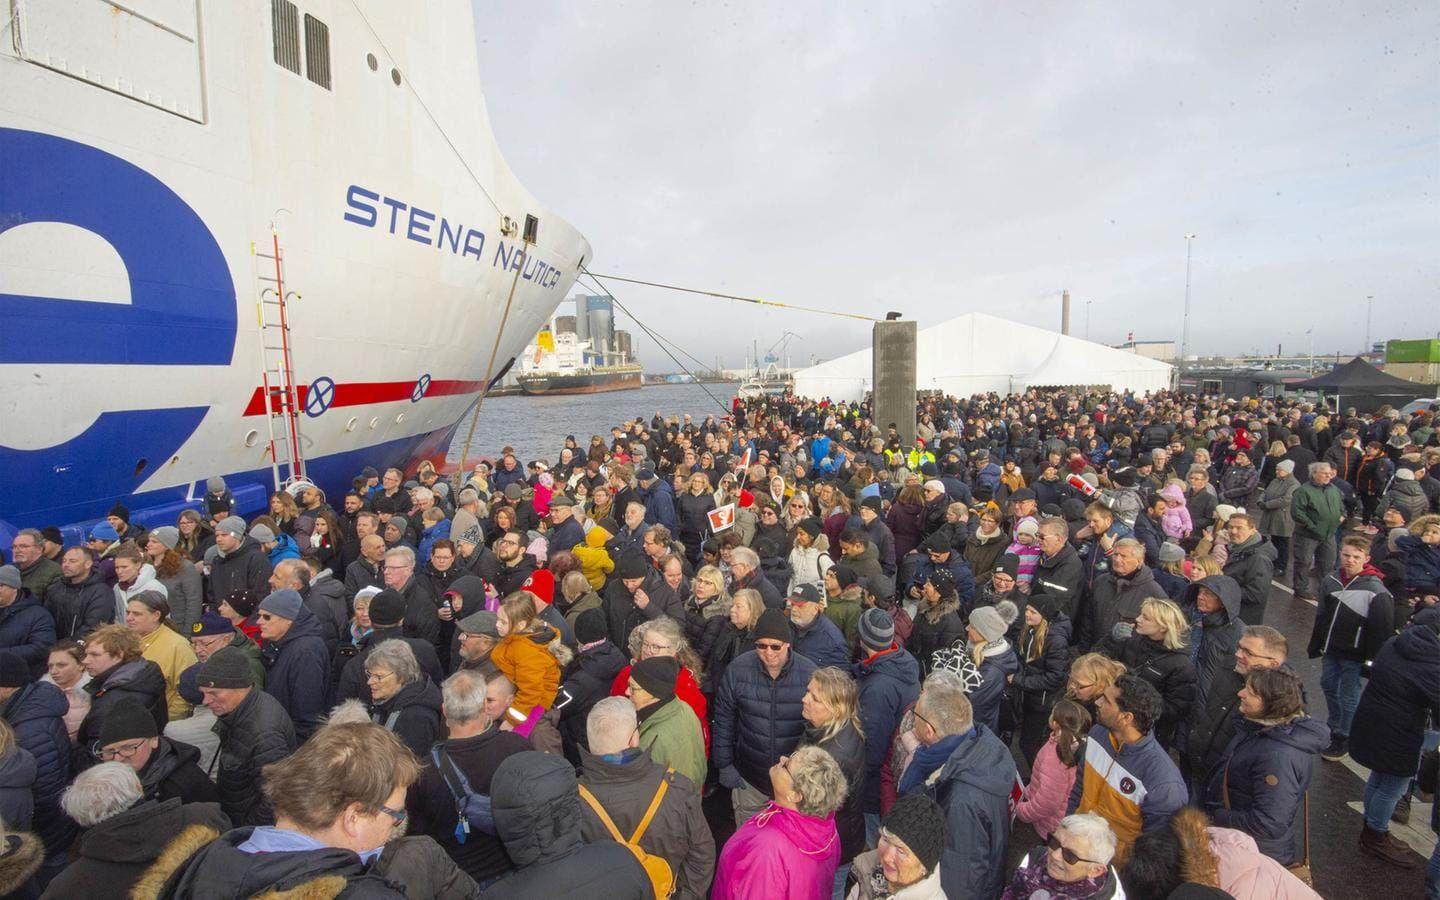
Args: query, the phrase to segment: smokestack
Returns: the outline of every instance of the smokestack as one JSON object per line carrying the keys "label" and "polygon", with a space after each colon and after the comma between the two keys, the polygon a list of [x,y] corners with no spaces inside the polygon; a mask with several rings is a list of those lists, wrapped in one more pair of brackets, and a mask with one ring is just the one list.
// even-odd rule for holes
{"label": "smokestack", "polygon": [[1061,332],[1064,335],[1070,335],[1070,305],[1071,307],[1070,293],[1067,289],[1062,292],[1062,309]]}

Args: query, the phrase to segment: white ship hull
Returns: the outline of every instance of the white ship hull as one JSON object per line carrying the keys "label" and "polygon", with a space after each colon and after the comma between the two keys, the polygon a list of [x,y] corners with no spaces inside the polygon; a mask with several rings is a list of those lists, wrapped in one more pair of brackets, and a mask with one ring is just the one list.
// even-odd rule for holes
{"label": "white ship hull", "polygon": [[[591,251],[583,237],[526,192],[508,168],[491,133],[479,82],[473,17],[467,0],[396,3],[379,0],[299,2],[298,73],[276,62],[274,6],[255,0],[47,0],[17,5],[8,30],[0,30],[0,424],[0,528],[92,522],[119,500],[153,525],[201,495],[206,477],[224,474],[244,505],[254,508],[273,485],[269,419],[262,393],[262,331],[255,306],[275,268],[267,258],[274,229],[283,253],[294,378],[305,409],[296,422],[307,475],[330,491],[345,488],[360,469],[444,456],[455,425],[480,392],[512,283],[515,291],[491,375],[497,377],[562,300]],[[520,236],[528,215],[539,220],[536,241],[526,254]],[[329,88],[311,78],[311,63],[328,66]],[[309,16],[329,27],[323,48]]]}

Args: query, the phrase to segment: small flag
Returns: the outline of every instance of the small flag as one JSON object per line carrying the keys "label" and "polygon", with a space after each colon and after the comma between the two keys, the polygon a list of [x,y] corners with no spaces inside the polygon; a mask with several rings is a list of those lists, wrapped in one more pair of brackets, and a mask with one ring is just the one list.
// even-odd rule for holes
{"label": "small flag", "polygon": [[730,503],[712,510],[707,513],[712,532],[718,533],[734,526],[735,522],[735,511],[736,507],[734,503]]}

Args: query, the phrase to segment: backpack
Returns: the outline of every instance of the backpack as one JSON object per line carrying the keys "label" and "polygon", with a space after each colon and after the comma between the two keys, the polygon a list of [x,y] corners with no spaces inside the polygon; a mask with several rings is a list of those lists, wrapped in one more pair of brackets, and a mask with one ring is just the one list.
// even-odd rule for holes
{"label": "backpack", "polygon": [[648,808],[630,838],[626,840],[621,834],[613,821],[593,794],[582,783],[578,788],[580,795],[597,815],[614,840],[627,848],[642,866],[652,886],[657,900],[665,900],[673,895],[676,881],[670,865],[662,856],[650,854],[640,847],[639,842],[659,808],[675,772],[674,768],[668,768]]}
{"label": "backpack", "polygon": [[465,776],[444,751],[442,745],[438,744],[432,748],[431,755],[437,769],[456,803],[457,822],[454,832],[454,838],[458,844],[465,844],[473,829],[493,836],[497,834],[493,818],[491,796],[474,792]]}

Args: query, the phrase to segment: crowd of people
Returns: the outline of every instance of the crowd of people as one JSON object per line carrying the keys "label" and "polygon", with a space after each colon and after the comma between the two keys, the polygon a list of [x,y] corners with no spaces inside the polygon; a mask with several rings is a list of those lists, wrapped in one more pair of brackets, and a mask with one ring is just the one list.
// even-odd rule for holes
{"label": "crowd of people", "polygon": [[[1308,793],[1319,757],[1368,767],[1358,851],[1397,869],[1421,862],[1389,829],[1433,784],[1440,695],[1440,437],[1429,411],[1328,414],[1303,403],[1237,398],[1046,391],[1018,396],[922,397],[913,444],[861,405],[776,397],[737,402],[732,417],[636,419],[582,444],[569,436],[553,459],[519,460],[510,448],[465,473],[364,469],[338,497],[300,482],[245,519],[220,476],[175,522],[135,522],[121,505],[70,546],[53,526],[19,531],[0,576],[0,895],[58,897],[540,897],[893,898],[1309,897]],[[1318,606],[1305,649],[1265,621],[1273,580]],[[1323,698],[1308,698],[1291,660],[1320,659]],[[1440,897],[1440,850],[1426,888]]]}

